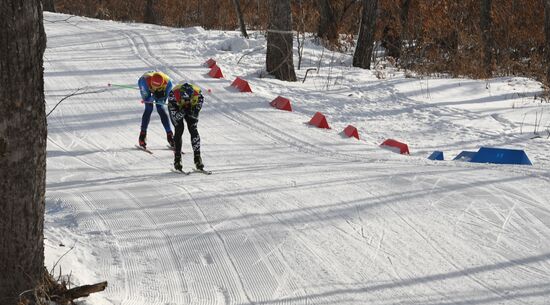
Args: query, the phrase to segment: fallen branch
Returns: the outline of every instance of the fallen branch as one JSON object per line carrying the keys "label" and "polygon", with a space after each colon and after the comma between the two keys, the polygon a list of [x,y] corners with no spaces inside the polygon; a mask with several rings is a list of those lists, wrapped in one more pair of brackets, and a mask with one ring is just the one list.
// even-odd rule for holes
{"label": "fallen branch", "polygon": [[21,293],[17,305],[35,305],[44,304],[67,305],[74,305],[74,300],[82,297],[86,297],[93,293],[104,291],[107,286],[107,281],[102,282],[91,285],[84,285],[70,289],[66,289],[70,281],[70,277],[63,279],[61,277],[61,272],[59,278],[55,279],[53,275],[47,271],[44,266],[44,274],[41,283],[33,289],[28,290]]}
{"label": "fallen branch", "polygon": [[51,296],[51,300],[61,305],[64,305],[72,303],[72,301],[78,298],[86,297],[93,293],[100,292],[105,290],[107,286],[107,281],[102,282],[91,285],[85,285],[77,287],[67,290],[62,294],[58,296]]}

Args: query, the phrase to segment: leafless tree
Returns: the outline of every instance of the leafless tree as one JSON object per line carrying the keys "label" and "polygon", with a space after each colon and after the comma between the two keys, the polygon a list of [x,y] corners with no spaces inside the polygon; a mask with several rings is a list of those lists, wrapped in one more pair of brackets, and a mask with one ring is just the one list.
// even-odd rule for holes
{"label": "leafless tree", "polygon": [[336,43],[338,39],[337,20],[330,0],[318,0],[319,18],[319,23],[317,31],[317,36],[331,43]]}
{"label": "leafless tree", "polygon": [[361,21],[359,35],[357,44],[353,58],[353,67],[360,67],[366,69],[370,69],[371,59],[374,47],[374,37],[377,13],[378,0],[363,0],[362,18]]}
{"label": "leafless tree", "polygon": [[408,23],[410,9],[412,0],[401,0],[401,5],[400,20],[402,29],[401,32],[401,37],[402,39],[407,30],[409,22]]}
{"label": "leafless tree", "polygon": [[545,51],[546,71],[546,81],[547,85],[550,85],[550,0],[544,0],[544,12],[545,10],[544,19],[545,43]]}
{"label": "leafless tree", "polygon": [[494,42],[493,37],[491,33],[492,22],[491,11],[492,11],[491,7],[492,1],[490,0],[481,0],[481,14],[480,25],[483,47],[483,67],[484,77],[491,77],[492,73],[492,64],[493,56]]}
{"label": "leafless tree", "polygon": [[41,1],[25,0],[11,0],[0,5],[0,42],[0,83],[0,253],[0,304],[16,305],[19,295],[23,292],[36,287],[44,276],[44,256],[43,235],[45,202],[46,146],[47,132],[45,110],[43,68],[43,54],[47,43],[43,25],[43,14]]}
{"label": "leafless tree", "polygon": [[55,12],[55,5],[54,0],[43,0],[43,9],[44,11]]}
{"label": "leafless tree", "polygon": [[269,4],[269,23],[267,33],[267,40],[266,63],[267,72],[273,75],[280,80],[291,81],[296,81],[296,78],[293,61],[293,42],[292,21],[290,0],[268,0]]}
{"label": "leafless tree", "polygon": [[391,33],[395,36],[389,35],[384,35],[382,42],[384,46],[387,50],[387,55],[397,59],[401,57],[401,55],[403,44],[402,42],[404,38],[408,26],[408,22],[411,0],[400,0],[400,4],[399,23],[400,29],[395,33]]}
{"label": "leafless tree", "polygon": [[144,15],[144,22],[146,23],[153,24],[157,24],[158,21],[156,16],[154,8],[155,0],[146,0],[145,10]]}
{"label": "leafless tree", "polygon": [[240,29],[242,36],[248,39],[248,35],[246,30],[246,26],[244,20],[244,19],[240,5],[240,4],[239,0],[233,0],[233,1],[238,19],[239,21]]}

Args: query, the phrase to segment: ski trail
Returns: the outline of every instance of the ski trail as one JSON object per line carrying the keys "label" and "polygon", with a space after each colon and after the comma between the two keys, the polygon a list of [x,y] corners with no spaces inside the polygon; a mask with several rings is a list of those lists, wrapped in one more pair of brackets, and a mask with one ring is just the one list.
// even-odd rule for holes
{"label": "ski trail", "polygon": [[[188,80],[208,89],[200,127],[205,164],[214,170],[214,175],[174,175],[169,171],[174,154],[165,148],[165,135],[157,115],[153,114],[147,138],[153,155],[134,150],[143,109],[136,89],[114,89],[66,101],[49,118],[47,197],[52,206],[47,215],[52,245],[65,231],[80,237],[78,250],[94,249],[82,264],[93,270],[87,278],[109,279],[109,289],[97,297],[105,303],[131,305],[217,304],[342,304],[544,304],[550,267],[547,260],[550,216],[549,197],[542,193],[550,177],[544,170],[453,162],[434,163],[418,157],[389,154],[378,148],[377,134],[368,134],[361,142],[339,137],[335,130],[322,130],[305,125],[312,110],[299,102],[294,113],[279,112],[268,106],[269,94],[286,88],[293,94],[302,89],[283,86],[275,80],[252,78],[260,90],[252,94],[239,93],[229,87],[230,79],[209,79],[198,52],[190,52],[185,43],[195,42],[207,54],[213,54],[206,39],[215,34],[145,25],[115,23],[76,17],[74,25],[50,24],[45,78],[49,101],[80,87],[99,88],[107,82],[134,85],[138,77],[147,70],[160,69],[181,81]],[[389,125],[396,118],[417,118],[422,129],[433,122],[485,138],[495,136],[468,126],[438,120],[438,114],[459,119],[484,119],[464,111],[438,107],[415,109],[421,103],[407,99],[392,85],[369,81],[364,99],[344,102],[347,109],[368,109],[374,124]],[[326,103],[325,91],[306,95]],[[188,153],[183,157],[186,168],[193,163]],[[336,110],[330,108],[329,114],[338,117]],[[189,139],[184,135],[184,150]],[[346,93],[345,85],[338,92]]]}

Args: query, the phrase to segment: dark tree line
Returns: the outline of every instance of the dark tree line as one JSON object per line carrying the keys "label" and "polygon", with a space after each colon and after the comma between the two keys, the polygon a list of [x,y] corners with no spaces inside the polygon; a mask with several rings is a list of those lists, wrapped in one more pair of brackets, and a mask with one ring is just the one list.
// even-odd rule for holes
{"label": "dark tree line", "polygon": [[[534,0],[378,0],[376,14],[369,20],[375,20],[374,29],[369,26],[369,32],[362,31],[364,37],[373,36],[373,40],[385,48],[386,55],[394,58],[400,67],[415,70],[420,73],[448,73],[455,75],[484,78],[492,76],[521,75],[546,80],[547,71],[545,47],[546,39],[544,20],[546,1]],[[153,3],[155,22],[163,25],[180,27],[202,26],[207,29],[240,30],[245,37],[245,30],[267,31],[269,24],[270,0],[188,0],[183,2],[178,0],[106,0],[98,1],[76,0],[55,0],[55,9],[60,12],[117,20],[144,22],[147,13],[134,8]],[[326,46],[334,50],[355,51],[360,27],[363,19],[363,7],[372,5],[374,1],[354,0],[290,0],[290,7],[293,20],[301,21],[291,24],[292,31],[312,33]]]}

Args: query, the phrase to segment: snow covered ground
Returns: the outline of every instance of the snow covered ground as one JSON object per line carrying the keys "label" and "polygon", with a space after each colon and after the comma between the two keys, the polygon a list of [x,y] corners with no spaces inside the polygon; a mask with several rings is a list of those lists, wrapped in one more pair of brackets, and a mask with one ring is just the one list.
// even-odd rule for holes
{"label": "snow covered ground", "polygon": [[[48,113],[65,95],[76,94],[60,103],[48,117],[47,192],[45,234],[47,266],[69,276],[75,286],[108,280],[108,289],[83,300],[82,304],[99,305],[262,304],[439,304],[549,304],[550,294],[550,142],[545,131],[550,124],[550,104],[540,100],[541,84],[525,78],[499,78],[486,81],[444,78],[422,78],[385,66],[372,71],[351,68],[351,56],[326,50],[308,41],[297,82],[282,82],[264,75],[265,39],[259,32],[246,41],[236,32],[207,31],[201,28],[176,29],[150,25],[118,23],[45,12],[48,47],[45,54],[45,89]],[[108,83],[134,86],[143,72],[159,68],[177,81],[191,81],[202,87],[206,97],[199,125],[204,163],[214,174],[181,176],[170,171],[173,159],[157,114],[153,114],[147,138],[153,155],[135,149],[143,107],[136,89],[109,87]],[[534,166],[478,164],[450,160],[462,150],[476,150],[482,146],[524,149]],[[411,156],[398,155],[378,146],[389,137],[409,144]],[[278,94],[291,100],[294,112],[278,111],[268,105]],[[332,129],[319,129],[306,124],[317,110],[325,114]],[[210,78],[204,61],[214,57],[226,78]],[[240,93],[230,85],[237,75],[249,81],[253,93]],[[184,169],[192,166],[188,132],[184,133]],[[340,133],[350,123],[358,128],[361,139],[347,138]],[[444,150],[446,161],[430,161],[425,158],[434,150]],[[306,79],[302,82],[306,69],[314,67]]]}

